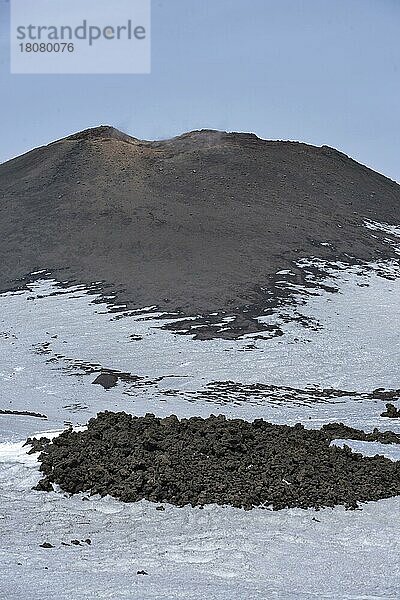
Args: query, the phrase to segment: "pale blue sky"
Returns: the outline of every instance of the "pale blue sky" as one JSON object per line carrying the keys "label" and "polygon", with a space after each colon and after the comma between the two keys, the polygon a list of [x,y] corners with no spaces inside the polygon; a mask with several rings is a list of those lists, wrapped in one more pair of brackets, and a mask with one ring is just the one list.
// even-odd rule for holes
{"label": "pale blue sky", "polygon": [[399,144],[400,140],[400,0],[152,0],[152,73],[148,75],[46,75],[10,75],[8,47],[8,1],[0,0],[1,36],[0,76],[1,122],[0,162],[77,130],[101,124],[111,124],[136,137],[150,139],[170,137],[188,130],[205,127],[233,131],[251,131],[264,138],[298,140],[318,145],[326,144],[335,147],[400,182]]}

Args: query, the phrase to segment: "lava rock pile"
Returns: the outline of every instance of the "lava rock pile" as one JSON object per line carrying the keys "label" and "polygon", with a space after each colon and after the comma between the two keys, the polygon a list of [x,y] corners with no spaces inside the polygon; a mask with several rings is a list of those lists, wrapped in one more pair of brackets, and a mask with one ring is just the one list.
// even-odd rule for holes
{"label": "lava rock pile", "polygon": [[105,411],[89,421],[87,430],[78,432],[67,430],[45,446],[39,458],[45,478],[39,483],[38,490],[51,490],[51,483],[59,484],[68,493],[88,492],[103,496],[108,494],[125,502],[131,502],[145,499],[155,502],[167,502],[179,506],[189,504],[193,506],[213,503],[249,509],[256,506],[271,507],[276,510],[288,507],[315,508],[340,505],[355,509],[359,502],[375,500],[400,494],[400,464],[380,456],[364,457],[344,447],[329,446],[333,435],[327,430],[307,430],[300,423],[293,427],[273,424],[257,419],[251,423],[239,419],[228,420],[223,416],[204,418],[195,417],[180,420],[174,415],[161,419],[149,414],[144,417],[135,417],[122,412],[116,413]]}

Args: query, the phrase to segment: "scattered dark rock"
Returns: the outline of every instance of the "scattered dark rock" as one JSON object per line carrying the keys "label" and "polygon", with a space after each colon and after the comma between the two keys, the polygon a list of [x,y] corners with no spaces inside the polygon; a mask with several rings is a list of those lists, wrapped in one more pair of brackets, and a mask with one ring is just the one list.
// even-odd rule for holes
{"label": "scattered dark rock", "polygon": [[357,508],[357,503],[400,495],[400,464],[379,456],[365,457],[348,449],[329,445],[335,437],[350,437],[354,439],[390,439],[399,442],[399,436],[390,432],[368,434],[335,423],[318,430],[307,430],[300,423],[293,427],[273,424],[257,419],[251,423],[238,419],[228,420],[222,415],[205,419],[197,417],[179,420],[174,415],[161,419],[149,414],[144,417],[136,417],[123,413],[113,413],[107,411],[90,420],[86,431],[65,431],[48,445],[39,457],[46,480],[59,484],[68,493],[87,492],[104,496],[108,494],[128,503],[144,499],[157,503],[169,502],[178,506],[189,504],[195,507],[213,503],[250,509],[255,506],[271,506],[275,509],[290,507],[317,508],[342,504],[349,508]]}
{"label": "scattered dark rock", "polygon": [[51,548],[55,547],[51,544],[47,542],[42,543],[44,544],[40,544],[40,547],[45,548]]}
{"label": "scattered dark rock", "polygon": [[384,400],[390,400],[399,399],[400,397],[400,389],[392,390],[385,390],[385,388],[378,388],[372,391],[372,398]]}
{"label": "scattered dark rock", "polygon": [[[305,405],[315,403],[327,403],[343,397],[362,398],[368,398],[368,394],[353,391],[330,388],[320,388],[315,386],[311,386],[303,388],[295,388],[288,386],[281,386],[259,383],[246,384],[229,380],[225,381],[214,381],[207,383],[203,389],[194,391],[189,390],[175,394],[186,397],[189,400],[199,400],[222,404],[238,401],[262,403],[266,402],[281,402],[286,404],[289,402],[300,405]],[[171,391],[168,395],[173,395]]]}
{"label": "scattered dark rock", "polygon": [[118,380],[118,376],[113,374],[105,373],[102,373],[91,383],[100,385],[105,389],[109,389],[117,385]]}
{"label": "scattered dark rock", "polygon": [[86,538],[85,540],[81,540],[84,542],[89,545],[91,545],[92,542],[90,538]]}
{"label": "scattered dark rock", "polygon": [[156,507],[156,510],[159,511],[165,511],[165,507],[162,505],[160,505]]}
{"label": "scattered dark rock", "polygon": [[[288,402],[298,405],[309,405],[315,403],[327,403],[334,402],[338,399],[348,397],[357,400],[377,400],[377,391],[364,391],[346,390],[331,388],[324,388],[313,385],[302,388],[298,388],[260,383],[243,383],[230,380],[224,381],[212,381],[206,384],[202,389],[194,391],[190,390],[179,391],[174,389],[164,390],[164,394],[184,398],[190,401],[205,401],[222,405],[233,402],[250,402],[258,404],[268,402],[288,404]],[[397,390],[382,390],[391,397],[397,394]]]}
{"label": "scattered dark rock", "polygon": [[45,342],[41,343],[35,344],[34,343],[33,348],[34,353],[39,354],[50,354],[51,350],[50,349],[50,342]]}
{"label": "scattered dark rock", "polygon": [[71,404],[62,406],[64,407],[62,408],[72,413],[74,413],[88,409],[88,406],[85,405],[80,403],[73,403]]}
{"label": "scattered dark rock", "polygon": [[79,369],[88,374],[98,372],[101,368],[101,372],[92,383],[101,385],[106,389],[113,387],[120,381],[131,384],[139,384],[144,378],[140,376],[127,372],[118,371],[113,369],[103,368],[99,365],[95,365],[79,361],[72,361],[67,370],[74,369]]}
{"label": "scattered dark rock", "polygon": [[71,540],[71,544],[76,545],[81,545],[81,542],[79,540],[75,539],[73,540]]}
{"label": "scattered dark rock", "polygon": [[200,340],[220,339],[231,340],[239,339],[245,335],[259,332],[270,333],[262,339],[266,339],[283,335],[282,329],[275,325],[261,323],[254,317],[263,312],[258,306],[255,311],[248,309],[247,314],[243,313],[237,313],[226,322],[227,313],[220,313],[209,315],[202,315],[193,319],[183,319],[172,322],[162,326],[161,329],[169,330],[179,334],[188,335],[193,335],[193,339]]}
{"label": "scattered dark rock", "polygon": [[400,418],[400,409],[396,408],[393,404],[387,402],[386,407],[386,411],[382,412],[381,415],[382,417],[395,418]]}
{"label": "scattered dark rock", "polygon": [[142,570],[138,570],[137,573],[137,575],[148,575],[148,573],[146,571]]}

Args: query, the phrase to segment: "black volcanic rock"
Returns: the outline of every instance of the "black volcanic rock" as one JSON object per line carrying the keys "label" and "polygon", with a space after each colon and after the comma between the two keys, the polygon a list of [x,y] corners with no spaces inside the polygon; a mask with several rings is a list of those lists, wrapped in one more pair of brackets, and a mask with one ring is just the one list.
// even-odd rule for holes
{"label": "black volcanic rock", "polygon": [[382,417],[395,418],[400,418],[400,409],[396,408],[393,404],[387,402],[386,407],[386,411],[382,412],[381,415]]}
{"label": "black volcanic rock", "polygon": [[[177,505],[227,504],[248,509],[257,506],[272,505],[275,510],[290,507],[317,508],[342,504],[355,509],[358,503],[400,495],[400,464],[380,456],[365,457],[348,449],[329,445],[338,432],[345,437],[364,440],[369,434],[335,423],[320,430],[307,430],[300,423],[293,426],[275,425],[258,418],[251,423],[238,419],[228,420],[224,416],[196,417],[179,420],[174,415],[161,419],[149,414],[143,417],[136,417],[123,413],[104,412],[91,419],[86,430],[78,432],[68,430],[52,440],[39,457],[44,478],[40,484],[44,491],[53,482],[69,493],[87,492],[104,496],[108,494],[128,503],[146,499],[156,503],[165,502]],[[382,436],[392,432],[376,432]]]}
{"label": "black volcanic rock", "polygon": [[45,269],[65,279],[87,283],[102,281],[123,290],[117,298],[132,306],[157,305],[170,311],[179,307],[185,315],[224,310],[234,314],[237,307],[262,303],[272,275],[280,269],[289,268],[299,276],[299,270],[293,263],[303,257],[314,256],[329,260],[364,261],[395,256],[394,251],[382,239],[388,235],[370,231],[363,226],[366,219],[399,224],[400,186],[327,146],[317,147],[295,142],[265,141],[252,134],[194,131],[166,141],[140,141],[106,125],[75,134],[0,165],[0,291],[13,288],[16,280],[36,270]]}
{"label": "black volcanic rock", "polygon": [[95,380],[91,383],[100,385],[105,389],[109,389],[117,385],[118,380],[118,376],[108,373],[101,373],[101,374],[97,376]]}

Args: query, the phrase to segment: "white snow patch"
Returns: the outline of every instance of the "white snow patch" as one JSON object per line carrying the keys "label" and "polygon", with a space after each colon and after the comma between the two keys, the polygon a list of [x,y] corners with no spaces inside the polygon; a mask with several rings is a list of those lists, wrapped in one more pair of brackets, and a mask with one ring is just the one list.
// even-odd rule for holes
{"label": "white snow patch", "polygon": [[372,457],[376,455],[381,455],[393,461],[400,461],[400,444],[384,444],[376,442],[372,442],[344,439],[337,439],[332,441],[332,445],[335,445],[341,448],[345,445],[349,447],[355,452],[362,454],[364,456]]}
{"label": "white snow patch", "polygon": [[375,231],[382,231],[384,232],[400,238],[400,227],[398,226],[392,225],[371,220],[365,220],[365,226],[369,229]]}

